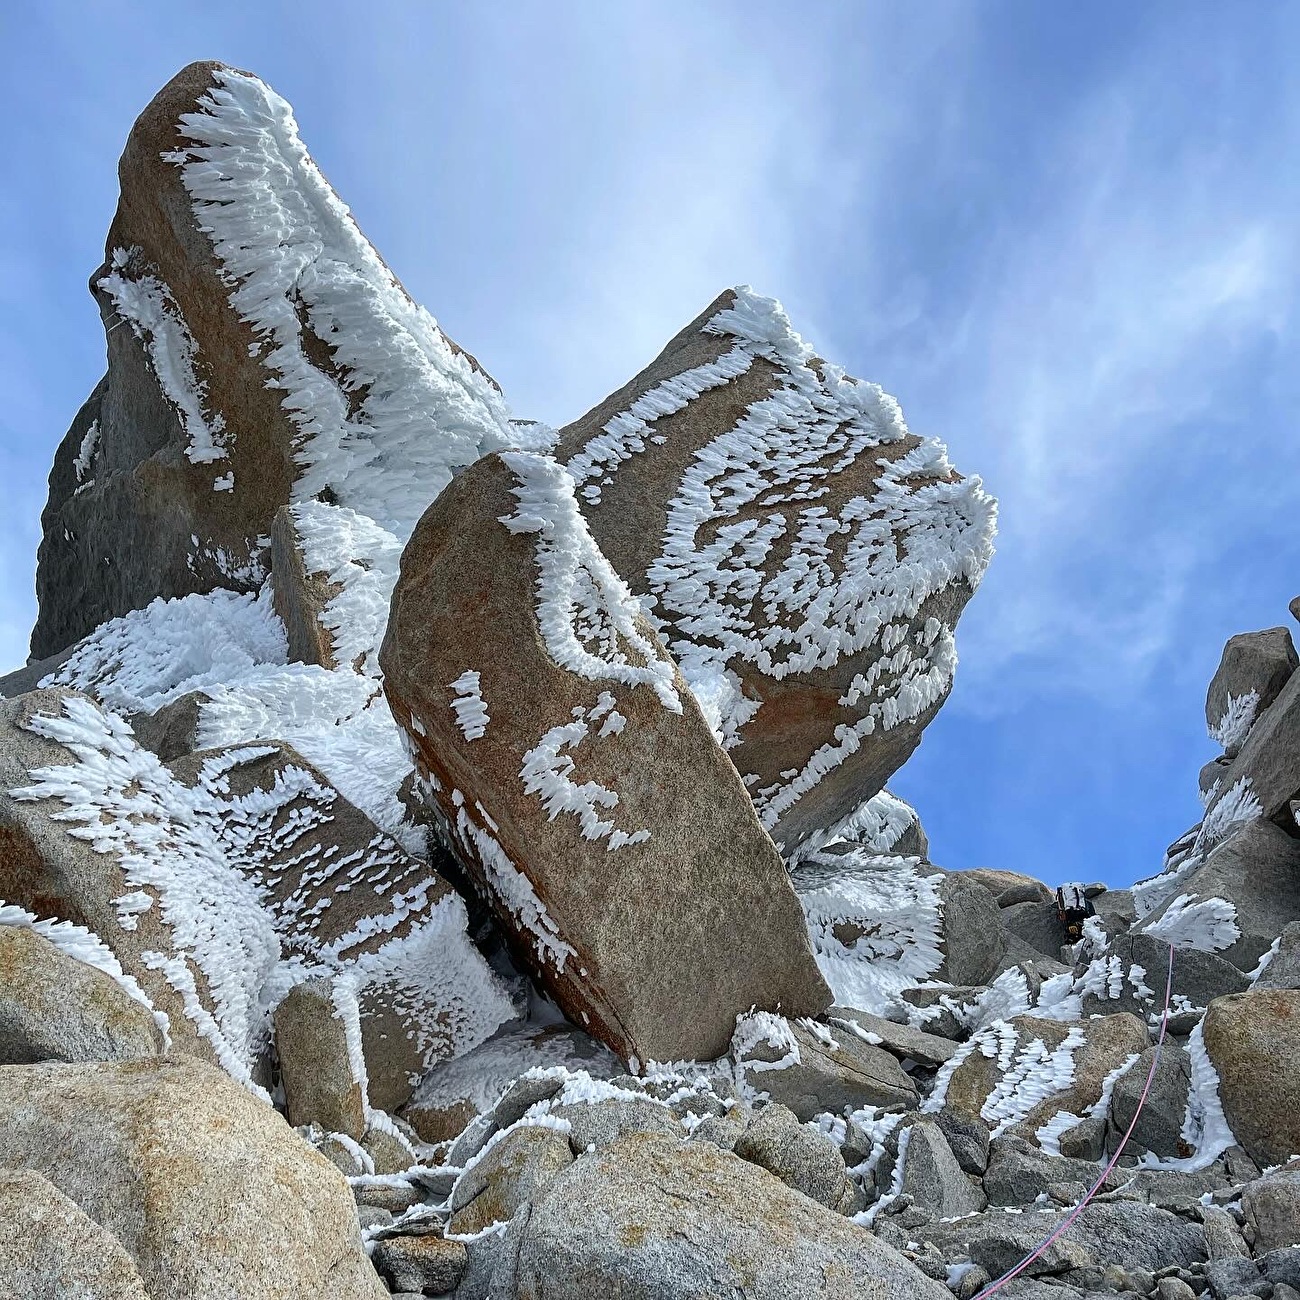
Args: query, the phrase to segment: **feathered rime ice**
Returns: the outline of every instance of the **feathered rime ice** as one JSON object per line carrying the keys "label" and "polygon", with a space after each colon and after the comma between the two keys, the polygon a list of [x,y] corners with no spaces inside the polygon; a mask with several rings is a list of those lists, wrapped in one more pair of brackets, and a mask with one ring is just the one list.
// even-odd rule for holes
{"label": "feathered rime ice", "polygon": [[121,161],[122,196],[108,236],[104,264],[91,279],[107,330],[108,370],[63,441],[51,476],[38,571],[39,616],[31,647],[39,659],[65,648],[106,620],[164,598],[225,588],[254,592],[265,578],[273,517],[285,504],[334,506],[354,511],[403,543],[422,510],[458,469],[496,448],[545,446],[553,435],[545,426],[513,421],[497,385],[407,293],[363,235],[304,147],[290,106],[259,79],[218,64],[192,64],[169,82],[137,119]]}
{"label": "feathered rime ice", "polygon": [[[302,468],[293,499],[306,502],[328,488],[338,502],[403,538],[456,469],[488,451],[519,445],[520,437],[496,384],[444,335],[431,315],[411,299],[357,227],[348,209],[326,181],[301,141],[291,106],[257,77],[220,68],[211,89],[179,123],[187,142],[172,154],[202,229],[208,234],[234,309],[253,329],[265,365],[299,434],[294,456]],[[307,356],[308,333],[327,345],[333,366],[324,370]]]}
{"label": "feathered rime ice", "polygon": [[726,293],[629,386],[561,433],[556,453],[572,474],[596,540],[640,598],[749,788],[764,824],[790,853],[880,788],[916,744],[921,729],[949,691],[956,662],[952,626],[991,558],[996,507],[977,479],[959,477],[939,443],[909,434],[896,402],[875,385],[858,381],[813,355],[776,302],[742,287]]}
{"label": "feathered rime ice", "polygon": [[[48,742],[62,760],[31,768],[28,784],[7,791],[19,804],[45,805],[44,816],[116,864],[128,889],[114,900],[115,920],[99,919],[98,942],[112,952],[135,953],[140,944],[118,942],[135,931],[142,913],[156,914],[157,946],[139,952],[136,981],[152,972],[174,992],[191,1027],[229,1074],[253,1088],[268,1043],[270,1013],[292,983],[321,974],[333,978],[358,1008],[356,1030],[383,1106],[405,1098],[413,1081],[435,1062],[474,1046],[515,1013],[512,1003],[466,936],[464,904],[439,877],[351,808],[290,750],[274,742],[203,751],[167,766],[139,745],[121,717],[72,692],[50,692],[47,712],[36,713],[20,725]],[[95,961],[120,979],[112,963]]]}

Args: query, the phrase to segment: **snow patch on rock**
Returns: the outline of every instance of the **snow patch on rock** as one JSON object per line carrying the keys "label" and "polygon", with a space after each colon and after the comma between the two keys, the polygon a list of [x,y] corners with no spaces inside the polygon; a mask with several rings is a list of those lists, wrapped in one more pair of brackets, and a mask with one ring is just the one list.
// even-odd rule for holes
{"label": "snow patch on rock", "polygon": [[927,980],[942,964],[941,904],[934,878],[919,873],[916,859],[877,856],[856,847],[843,853],[817,852],[803,857],[791,878],[806,916],[814,956],[838,1003],[883,1015],[902,990]]}

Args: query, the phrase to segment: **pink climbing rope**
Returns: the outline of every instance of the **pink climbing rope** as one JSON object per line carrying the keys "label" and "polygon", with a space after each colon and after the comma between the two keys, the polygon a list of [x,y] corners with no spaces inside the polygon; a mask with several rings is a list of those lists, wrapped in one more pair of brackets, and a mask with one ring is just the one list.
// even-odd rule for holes
{"label": "pink climbing rope", "polygon": [[985,1300],[1021,1274],[1037,1259],[1068,1229],[1105,1183],[1117,1164],[1134,1130],[1148,1097],[1159,1062],[1165,1038],[1171,998],[1174,949],[1170,943],[1166,990],[1155,1054],[1132,1120],[1111,1159],[1093,1186],[1047,1238],[1017,1265],[977,1293],[975,1300]]}

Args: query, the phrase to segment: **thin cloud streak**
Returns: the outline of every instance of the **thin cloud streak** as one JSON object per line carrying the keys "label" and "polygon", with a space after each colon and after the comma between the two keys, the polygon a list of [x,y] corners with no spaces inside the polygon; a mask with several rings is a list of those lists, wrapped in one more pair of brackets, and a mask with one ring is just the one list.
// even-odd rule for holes
{"label": "thin cloud streak", "polygon": [[[1154,165],[1140,143],[1150,88],[1123,83],[1106,88],[1081,108],[1058,142],[1059,155],[1070,161],[1047,212],[1035,211],[1033,225],[1003,229],[989,254],[983,286],[961,324],[960,337],[968,347],[975,319],[988,344],[971,358],[985,373],[983,432],[972,457],[1003,502],[1000,556],[961,633],[964,669],[979,687],[962,695],[981,714],[1022,707],[1027,694],[1064,689],[1114,701],[1139,693],[1176,640],[1193,580],[1202,579],[1220,541],[1203,523],[1222,482],[1174,483],[1189,424],[1233,421],[1220,396],[1245,357],[1264,340],[1288,337],[1298,295],[1294,238],[1240,182],[1253,160],[1224,145],[1206,154],[1192,138],[1163,165]],[[1285,461],[1300,470],[1300,455],[1288,448]]]}

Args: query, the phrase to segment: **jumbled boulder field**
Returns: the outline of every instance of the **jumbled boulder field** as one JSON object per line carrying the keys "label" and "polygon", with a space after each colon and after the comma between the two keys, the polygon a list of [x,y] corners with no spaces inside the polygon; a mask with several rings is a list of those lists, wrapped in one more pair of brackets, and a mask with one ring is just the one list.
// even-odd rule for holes
{"label": "jumbled boulder field", "polygon": [[80,1300],[352,1300],[441,1295],[477,1300],[916,1298],[1064,1300],[1117,1291],[1159,1300],[1300,1299],[1300,674],[1285,627],[1232,637],[1207,695],[1207,725],[1224,752],[1200,774],[1205,814],[1132,889],[934,865],[918,813],[886,788],[953,687],[956,624],[992,559],[996,503],[882,391],[815,354],[774,299],[727,287],[628,383],[559,430],[513,414],[497,382],[400,285],[306,152],[289,105],[253,74],[197,62],[163,87],[132,128],[120,165],[121,200],[90,287],[106,328],[108,367],[56,452],[42,525],[31,661],[0,681],[0,1290]]}

